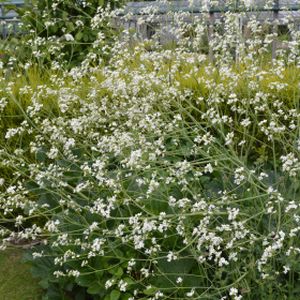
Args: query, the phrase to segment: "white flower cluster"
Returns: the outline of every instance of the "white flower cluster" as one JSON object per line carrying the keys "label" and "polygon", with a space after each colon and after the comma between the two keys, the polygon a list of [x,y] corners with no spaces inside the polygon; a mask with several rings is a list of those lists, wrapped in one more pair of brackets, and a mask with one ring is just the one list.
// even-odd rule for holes
{"label": "white flower cluster", "polygon": [[288,172],[291,177],[295,177],[300,169],[300,164],[299,160],[295,155],[294,153],[288,153],[287,155],[283,155],[281,156],[282,166],[283,171]]}
{"label": "white flower cluster", "polygon": [[[0,227],[1,249],[16,239],[37,240],[44,239],[47,250],[35,252],[34,258],[52,257],[55,268],[54,276],[80,278],[81,275],[98,273],[104,276],[103,290],[109,294],[112,289],[133,299],[139,299],[147,294],[148,299],[168,299],[173,296],[179,299],[211,299],[217,295],[226,299],[241,300],[246,291],[241,287],[246,277],[256,272],[265,280],[296,271],[292,259],[300,254],[299,235],[300,231],[299,178],[299,109],[298,104],[299,84],[291,81],[300,74],[299,53],[294,52],[293,60],[289,55],[289,48],[270,65],[262,65],[260,55],[268,50],[270,37],[265,39],[262,24],[251,17],[245,31],[250,31],[243,38],[240,34],[236,14],[226,13],[220,26],[217,21],[208,47],[213,47],[213,62],[207,61],[205,51],[200,52],[207,27],[206,19],[197,19],[195,39],[186,38],[187,33],[194,30],[193,25],[184,25],[185,14],[172,16],[178,23],[173,32],[179,43],[171,50],[152,40],[153,44],[127,42],[126,37],[112,46],[113,55],[106,66],[91,66],[84,64],[69,71],[61,69],[50,74],[49,82],[31,86],[27,84],[18,90],[18,97],[32,101],[23,111],[23,120],[8,128],[2,137],[7,145],[0,152],[0,166],[9,170],[10,179],[4,172],[0,179],[0,209],[4,220],[14,222],[14,226]],[[1,123],[12,101],[17,101],[15,95],[18,85],[11,81],[0,93]],[[90,24],[94,28],[99,28],[106,11],[99,11]],[[227,291],[218,287],[220,280],[226,283]],[[64,38],[71,43],[74,37],[66,33]],[[44,44],[45,40],[41,39],[31,43]],[[9,145],[17,145],[13,151],[9,151]],[[244,1],[247,7],[251,7],[251,1]],[[99,44],[104,37],[99,34]],[[238,48],[238,56],[232,57]]]}

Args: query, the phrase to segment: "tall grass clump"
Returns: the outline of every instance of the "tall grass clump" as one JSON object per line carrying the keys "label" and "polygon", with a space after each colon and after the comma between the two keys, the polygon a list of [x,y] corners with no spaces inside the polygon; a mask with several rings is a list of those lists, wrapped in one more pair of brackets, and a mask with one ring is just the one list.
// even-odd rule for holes
{"label": "tall grass clump", "polygon": [[[273,61],[267,53],[275,36],[263,32],[263,25],[254,19],[249,22],[249,36],[239,36],[235,14],[226,13],[222,35],[217,30],[210,43],[213,48],[213,62],[208,59],[200,44],[207,31],[203,20],[197,20],[197,36],[191,39],[176,27],[177,40],[172,50],[161,45],[153,38],[150,52],[148,43],[128,43],[127,34],[110,48],[109,64],[52,70],[45,74],[36,73],[33,68],[27,68],[17,81],[3,77],[0,84],[9,83],[1,92],[1,135],[0,167],[10,171],[10,176],[0,180],[0,220],[1,248],[5,249],[15,243],[36,244],[26,255],[49,299],[66,299],[69,295],[82,299],[128,300],[143,299],[299,299],[300,208],[299,203],[300,183],[299,88],[299,34],[290,23],[290,39]],[[19,118],[13,124],[8,121],[17,111]],[[39,78],[39,85],[30,79]]]}

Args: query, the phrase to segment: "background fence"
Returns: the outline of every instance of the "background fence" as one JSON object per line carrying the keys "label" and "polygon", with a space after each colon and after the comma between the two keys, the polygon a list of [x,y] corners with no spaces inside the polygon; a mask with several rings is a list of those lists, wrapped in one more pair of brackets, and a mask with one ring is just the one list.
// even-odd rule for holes
{"label": "background fence", "polygon": [[24,5],[24,1],[22,0],[12,0],[10,1],[0,2],[0,35],[4,38],[11,34],[16,34],[19,30],[19,26],[20,20],[17,13],[14,8],[15,7],[19,7]]}
{"label": "background fence", "polygon": [[[140,37],[144,39],[150,38],[155,32],[155,27],[159,26],[160,23],[164,25],[167,21],[166,16],[167,12],[171,11],[176,12],[188,12],[195,16],[199,16],[208,15],[208,24],[207,22],[209,36],[213,34],[215,20],[221,19],[222,13],[227,11],[238,12],[244,11],[248,16],[254,13],[259,15],[260,21],[271,20],[274,33],[278,33],[278,28],[286,17],[287,13],[291,14],[297,24],[298,28],[300,23],[300,0],[274,0],[272,5],[266,6],[267,0],[247,0],[247,6],[243,5],[241,0],[231,1],[229,6],[228,1],[224,0],[214,1],[213,5],[208,5],[209,1],[203,0],[192,0],[194,1],[183,0],[166,2],[152,1],[142,1],[128,2],[123,11],[116,20],[116,25],[120,27],[124,27],[128,29],[132,28],[138,32]],[[16,12],[12,6],[19,7],[24,5],[24,0],[15,0],[0,2],[0,37],[5,38],[12,34],[16,34],[19,30],[19,25],[20,21]],[[140,24],[139,19],[142,15],[147,15],[147,11],[155,11],[155,15],[157,16],[155,25],[149,23]],[[272,56],[275,57],[278,44],[274,40],[272,48]],[[247,23],[247,16],[241,20],[241,26]],[[122,16],[129,14],[131,17],[122,18]]]}
{"label": "background fence", "polygon": [[[191,1],[185,0],[179,1],[160,2],[148,1],[129,2],[116,20],[117,26],[124,27],[127,29],[133,29],[141,39],[148,39],[163,28],[167,27],[168,22],[173,22],[166,13],[171,12],[185,12],[189,13],[189,17],[185,18],[187,22],[191,22],[194,17],[206,18],[207,22],[208,39],[214,34],[214,24],[221,19],[225,12],[231,12],[239,14],[244,13],[239,17],[240,27],[245,28],[251,16],[255,15],[257,20],[263,23],[268,19],[272,27],[272,32],[278,34],[285,26],[285,20],[288,15],[292,17],[297,28],[299,29],[300,19],[300,0],[276,0],[270,5],[266,5],[271,1],[263,0],[247,0],[248,5],[243,5],[243,1],[230,1],[229,6],[227,1],[223,0],[215,1],[213,5],[208,5],[208,1],[202,0],[195,0]],[[279,41],[274,40],[272,47],[272,53],[273,59],[276,55],[276,51],[280,45]],[[140,22],[140,19],[145,17],[146,21],[150,11],[156,17],[151,21]],[[209,54],[212,60],[212,52],[209,48]]]}

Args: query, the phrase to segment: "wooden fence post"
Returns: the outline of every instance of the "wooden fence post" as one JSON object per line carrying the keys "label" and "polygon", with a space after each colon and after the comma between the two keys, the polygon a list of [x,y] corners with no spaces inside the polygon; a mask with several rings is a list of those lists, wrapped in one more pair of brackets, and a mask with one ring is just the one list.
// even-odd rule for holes
{"label": "wooden fence post", "polygon": [[239,64],[240,60],[241,53],[239,52],[240,50],[240,43],[244,41],[242,41],[243,37],[243,17],[244,16],[236,14],[237,22],[238,32],[237,39],[235,49],[235,60],[237,65]]}
{"label": "wooden fence post", "polygon": [[212,49],[211,42],[212,38],[213,40],[214,28],[214,23],[215,21],[214,12],[209,9],[209,14],[208,31],[208,40],[209,54],[209,58],[210,62],[213,62],[214,60],[213,47]]}
{"label": "wooden fence post", "polygon": [[4,3],[0,3],[0,7],[1,13],[0,17],[2,29],[2,38],[5,38],[5,31],[6,25],[4,19]]}
{"label": "wooden fence post", "polygon": [[276,59],[277,43],[278,28],[279,12],[279,0],[275,0],[274,2],[273,13],[273,34],[276,36],[273,38],[272,45],[272,59]]}

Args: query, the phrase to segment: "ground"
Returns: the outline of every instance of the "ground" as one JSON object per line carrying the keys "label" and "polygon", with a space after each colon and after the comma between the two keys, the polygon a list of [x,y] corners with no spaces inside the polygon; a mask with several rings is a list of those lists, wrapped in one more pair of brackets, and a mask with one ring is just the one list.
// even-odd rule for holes
{"label": "ground", "polygon": [[40,289],[36,280],[33,279],[31,275],[29,266],[22,262],[22,250],[17,250],[8,250],[4,252],[0,252],[0,300],[39,300],[42,298]]}

